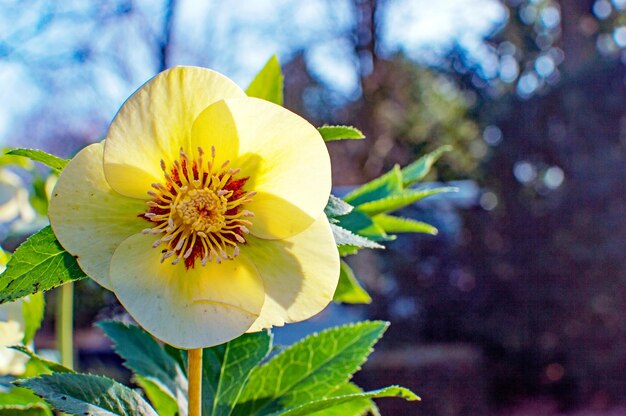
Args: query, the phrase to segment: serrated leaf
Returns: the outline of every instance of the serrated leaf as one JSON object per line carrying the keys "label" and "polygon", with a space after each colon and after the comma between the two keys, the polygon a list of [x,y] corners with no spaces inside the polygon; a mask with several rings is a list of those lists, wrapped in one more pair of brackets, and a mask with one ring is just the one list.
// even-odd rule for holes
{"label": "serrated leaf", "polygon": [[[23,405],[42,404],[44,403],[42,399],[34,394],[32,391],[24,388],[18,387],[12,384],[10,390],[3,390],[0,394],[0,407],[5,406]],[[15,378],[12,379],[15,381]]]}
{"label": "serrated leaf", "polygon": [[[356,399],[321,410],[311,413],[310,416],[364,416],[368,411],[376,409],[376,406],[372,400],[368,398],[364,398],[360,399]],[[349,394],[363,393],[362,389],[352,383],[349,382],[342,385],[332,393],[332,397],[348,395]]]}
{"label": "serrated leaf", "polygon": [[116,321],[104,321],[97,324],[113,342],[113,350],[124,359],[123,365],[135,373],[156,385],[178,403],[179,408],[185,409],[187,405],[186,396],[186,380],[178,364],[161,346],[151,335],[134,325],[129,325]]}
{"label": "serrated leaf", "polygon": [[339,140],[350,139],[362,139],[365,137],[361,131],[356,128],[351,126],[337,125],[325,125],[318,128],[319,133],[326,142]]}
{"label": "serrated leaf", "polygon": [[31,160],[40,162],[58,171],[62,171],[69,162],[67,159],[63,159],[38,149],[33,149],[19,148],[17,149],[13,149],[7,152],[8,155],[22,156],[31,159]]}
{"label": "serrated leaf", "polygon": [[30,404],[28,405],[20,405],[4,406],[0,406],[0,415],[5,416],[50,416],[51,414],[50,410],[46,406],[42,404]]}
{"label": "serrated leaf", "polygon": [[429,153],[423,156],[416,161],[403,168],[402,171],[404,186],[408,186],[424,178],[429,172],[436,161],[445,153],[452,150],[452,147],[448,145],[444,145]]}
{"label": "serrated leaf", "polygon": [[87,277],[78,265],[75,258],[62,248],[56,239],[50,227],[47,226],[29,238],[21,245],[17,249],[7,265],[7,269],[0,275],[0,304],[14,300],[37,292],[49,290],[64,283]]}
{"label": "serrated leaf", "polygon": [[363,213],[356,210],[352,210],[351,212],[343,216],[337,218],[337,224],[342,227],[350,231],[355,234],[358,234],[361,230],[366,228],[372,225],[373,221],[368,216]]}
{"label": "serrated leaf", "polygon": [[171,395],[163,391],[159,386],[145,378],[135,375],[134,378],[135,382],[142,388],[146,396],[159,416],[177,416],[179,411],[178,405],[175,399],[171,397]]}
{"label": "serrated leaf", "polygon": [[139,394],[127,387],[109,378],[95,375],[72,373],[57,373],[49,375],[44,375],[39,378],[32,378],[18,381],[14,383],[32,390],[39,396],[43,398],[58,410],[68,413],[81,415],[86,414],[93,416],[110,416],[114,415],[127,416],[158,416],[154,410]]}
{"label": "serrated leaf", "polygon": [[421,400],[420,398],[411,391],[405,388],[397,386],[390,386],[381,389],[368,392],[351,394],[313,401],[288,410],[280,413],[276,413],[276,415],[287,416],[300,416],[309,415],[314,412],[318,412],[324,409],[350,402],[354,400],[369,399],[389,397],[396,397],[411,401]]}
{"label": "serrated leaf", "polygon": [[270,101],[279,105],[283,105],[283,83],[284,79],[278,59],[276,55],[273,55],[253,80],[246,90],[246,94],[251,97],[255,97]]}
{"label": "serrated leaf", "polygon": [[374,345],[388,326],[388,322],[374,321],[366,321],[358,323],[329,329],[310,336],[286,349],[271,359],[268,363],[254,369],[234,411],[234,415],[268,415],[314,400],[330,396],[336,387],[348,381],[352,374],[357,371],[370,353]]}
{"label": "serrated leaf", "polygon": [[36,365],[38,369],[37,375],[54,372],[59,373],[73,373],[74,371],[62,365],[52,361],[42,358],[37,355],[31,350],[24,346],[16,345],[9,348],[22,352],[30,357],[29,365],[30,364]]}
{"label": "serrated leaf", "polygon": [[403,178],[399,165],[395,165],[393,169],[381,176],[361,186],[348,194],[344,199],[353,206],[357,206],[364,203],[381,199],[401,192],[403,188]]}
{"label": "serrated leaf", "polygon": [[24,333],[23,344],[27,345],[32,341],[36,332],[39,328],[44,317],[45,303],[43,293],[39,292],[23,298],[22,307],[22,313],[24,320]]}
{"label": "serrated leaf", "polygon": [[332,218],[336,217],[343,216],[349,213],[353,210],[353,206],[347,203],[343,200],[331,194],[328,201],[324,211],[328,218]]}
{"label": "serrated leaf", "polygon": [[349,246],[369,248],[383,248],[385,247],[367,238],[357,235],[346,229],[336,224],[330,224],[336,244],[339,246],[347,245]]}
{"label": "serrated leaf", "polygon": [[204,350],[203,361],[203,414],[214,416],[226,416],[230,415],[252,371],[270,352],[272,343],[272,335],[266,331],[261,332],[246,334],[225,344]]}
{"label": "serrated leaf", "polygon": [[448,192],[454,192],[458,191],[458,188],[450,187],[442,187],[438,188],[419,190],[405,190],[401,193],[378,200],[365,203],[357,207],[358,210],[370,216],[375,216],[380,214],[397,210],[432,195]]}
{"label": "serrated leaf", "polygon": [[373,218],[374,223],[388,233],[399,233],[403,232],[420,233],[435,235],[439,234],[437,228],[429,224],[419,221],[407,218],[393,216],[384,214],[381,214],[374,217]]}
{"label": "serrated leaf", "polygon": [[336,302],[355,304],[367,304],[371,303],[372,299],[362,286],[361,286],[349,265],[344,261],[342,259],[340,269],[340,275],[338,284],[333,299]]}

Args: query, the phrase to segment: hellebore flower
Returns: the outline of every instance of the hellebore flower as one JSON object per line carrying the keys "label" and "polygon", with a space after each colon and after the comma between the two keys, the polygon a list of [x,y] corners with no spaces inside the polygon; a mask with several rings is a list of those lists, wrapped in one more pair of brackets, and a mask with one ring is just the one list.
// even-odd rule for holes
{"label": "hellebore flower", "polygon": [[306,319],[321,311],[333,297],[339,274],[339,258],[330,227],[323,211],[331,189],[329,154],[317,130],[302,118],[280,106],[247,96],[234,82],[211,70],[194,67],[178,67],[162,72],[135,92],[119,110],[104,141],[84,148],[64,169],[52,194],[49,211],[50,223],[61,245],[76,258],[84,271],[105,288],[112,290],[133,318],[154,336],[173,346],[189,349],[221,344],[244,333]]}

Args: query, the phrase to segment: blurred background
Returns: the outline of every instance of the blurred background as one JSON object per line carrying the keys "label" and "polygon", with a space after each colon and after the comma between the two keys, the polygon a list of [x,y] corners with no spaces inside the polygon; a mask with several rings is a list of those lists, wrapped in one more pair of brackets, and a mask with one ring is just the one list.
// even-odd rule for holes
{"label": "blurred background", "polygon": [[[0,147],[36,147],[67,158],[105,135],[107,126],[126,97],[157,72],[178,64],[207,66],[226,74],[245,87],[272,54],[277,52],[285,73],[285,105],[317,124],[353,124],[364,131],[367,140],[329,143],[335,183],[341,190],[376,177],[398,163],[403,165],[445,143],[455,148],[441,159],[430,181],[461,181],[461,192],[453,197],[428,200],[404,212],[407,216],[431,222],[441,230],[439,236],[401,236],[383,252],[362,252],[348,259],[374,299],[370,305],[342,307],[342,319],[389,319],[393,325],[356,381],[368,389],[398,383],[414,389],[424,400],[417,406],[393,400],[380,402],[383,414],[452,415],[626,415],[626,15],[626,0],[315,0],[301,1],[83,0],[1,0],[0,9]],[[0,238],[5,249],[11,250],[30,232],[45,224],[45,193],[53,183],[39,167],[7,168],[7,156],[0,158]],[[77,342],[83,362],[95,371],[107,365],[107,348],[92,321],[122,313],[113,296],[89,281],[81,281],[76,299]],[[38,343],[51,346],[53,335],[40,332]],[[49,309],[54,307],[54,296],[47,296]]]}

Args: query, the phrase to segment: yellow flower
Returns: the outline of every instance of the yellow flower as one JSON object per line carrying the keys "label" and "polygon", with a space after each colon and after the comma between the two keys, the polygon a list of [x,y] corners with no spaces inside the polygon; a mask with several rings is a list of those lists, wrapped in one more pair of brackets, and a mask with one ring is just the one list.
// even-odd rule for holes
{"label": "yellow flower", "polygon": [[52,196],[49,211],[51,225],[62,246],[76,257],[83,270],[101,285],[113,291],[134,319],[154,336],[174,346],[190,349],[220,344],[244,333],[306,319],[321,311],[331,301],[339,275],[339,259],[328,221],[323,212],[331,187],[329,155],[316,128],[292,112],[264,100],[248,97],[236,84],[214,71],[193,67],[178,67],[162,72],[134,93],[119,110],[103,142],[86,147],[70,162],[60,176]]}

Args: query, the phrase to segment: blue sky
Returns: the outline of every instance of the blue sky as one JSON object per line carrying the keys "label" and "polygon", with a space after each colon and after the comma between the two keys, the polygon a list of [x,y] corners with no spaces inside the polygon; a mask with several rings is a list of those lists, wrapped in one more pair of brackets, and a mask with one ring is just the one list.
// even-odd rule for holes
{"label": "blue sky", "polygon": [[[344,36],[352,23],[351,2],[346,0],[249,0],[236,2],[179,0],[173,36],[174,47],[172,64],[187,64],[208,66],[226,74],[244,87],[270,56],[276,52],[284,63],[297,51],[307,47],[306,58],[316,75],[348,98],[354,96],[357,83],[353,54]],[[86,67],[75,65],[68,61],[66,65],[29,67],[16,60],[0,58],[0,144],[11,145],[11,137],[17,127],[23,127],[31,114],[41,111],[67,124],[82,123],[85,116],[97,112],[102,119],[110,120],[126,97],[156,72],[155,62],[145,41],[148,31],[158,26],[162,12],[154,0],[137,0],[135,4],[143,15],[141,22],[146,28],[137,28],[131,14],[105,26],[96,21],[54,21],[43,34],[24,46],[26,53],[56,53],[61,61],[67,52],[86,43],[91,47],[93,64]],[[382,43],[383,52],[391,54],[401,49],[413,59],[426,63],[431,62],[455,40],[464,46],[479,60],[488,63],[491,58],[488,50],[479,40],[506,19],[505,11],[496,0],[390,0],[383,20]],[[0,37],[13,32],[20,24],[27,29],[46,9],[44,0],[12,17],[0,9]],[[63,12],[84,8],[85,3],[78,0],[67,0],[57,5]],[[114,53],[119,62],[114,63],[110,58]],[[125,70],[110,70],[124,65]]]}

